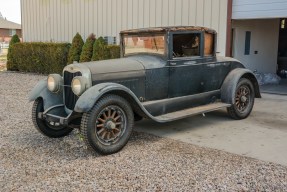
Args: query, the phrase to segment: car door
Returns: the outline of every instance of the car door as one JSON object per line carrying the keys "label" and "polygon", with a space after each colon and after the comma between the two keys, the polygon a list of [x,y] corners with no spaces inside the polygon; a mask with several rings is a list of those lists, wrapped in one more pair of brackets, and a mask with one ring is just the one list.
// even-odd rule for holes
{"label": "car door", "polygon": [[202,93],[204,90],[201,84],[204,78],[203,79],[202,73],[203,69],[202,64],[204,59],[203,56],[203,46],[201,42],[203,41],[203,32],[192,32],[170,32],[169,37],[169,44],[170,42],[169,51],[169,59],[168,63],[169,67],[169,98],[195,94]]}

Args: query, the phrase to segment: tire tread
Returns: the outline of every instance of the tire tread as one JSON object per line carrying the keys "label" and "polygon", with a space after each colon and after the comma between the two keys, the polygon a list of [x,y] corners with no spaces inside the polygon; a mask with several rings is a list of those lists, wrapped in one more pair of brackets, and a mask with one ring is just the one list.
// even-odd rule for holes
{"label": "tire tread", "polygon": [[111,101],[111,100],[124,103],[125,106],[130,109],[131,114],[125,114],[127,115],[127,119],[133,119],[128,123],[131,123],[127,126],[131,126],[131,130],[127,133],[127,138],[129,138],[132,131],[132,129],[134,125],[134,115],[131,107],[127,101],[123,98],[117,95],[107,95],[102,97],[99,101],[97,101],[93,108],[88,112],[83,114],[81,124],[81,134],[86,145],[88,149],[89,150],[93,150],[100,153],[101,154],[106,155],[114,153],[120,150],[125,146],[128,141],[128,140],[123,143],[121,147],[118,144],[114,144],[118,146],[115,146],[116,150],[111,149],[107,149],[93,145],[89,133],[89,127],[94,125],[90,124],[93,117],[98,111],[101,107],[105,106],[107,101]]}

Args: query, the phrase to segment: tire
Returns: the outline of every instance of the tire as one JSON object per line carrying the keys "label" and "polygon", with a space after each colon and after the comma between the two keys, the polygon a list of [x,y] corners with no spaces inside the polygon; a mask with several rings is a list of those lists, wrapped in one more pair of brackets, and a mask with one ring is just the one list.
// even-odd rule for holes
{"label": "tire", "polygon": [[81,133],[86,144],[87,144],[88,148],[92,149],[101,154],[106,155],[118,152],[125,146],[129,139],[133,129],[134,123],[134,116],[133,111],[129,103],[123,98],[119,96],[115,95],[107,95],[100,99],[89,112],[83,114],[81,125]]}
{"label": "tire", "polygon": [[33,123],[37,130],[42,134],[51,138],[58,138],[63,137],[69,134],[73,129],[68,127],[62,126],[55,126],[51,125],[47,122],[46,121],[39,118],[38,117],[38,113],[44,111],[43,102],[42,98],[37,98],[39,99],[35,100],[32,108],[32,117]]}
{"label": "tire", "polygon": [[231,107],[227,108],[228,113],[232,119],[239,120],[247,118],[250,114],[253,108],[255,95],[254,88],[254,87],[250,80],[246,79],[247,78],[243,78],[241,79],[240,79],[237,85],[235,95],[235,102]]}

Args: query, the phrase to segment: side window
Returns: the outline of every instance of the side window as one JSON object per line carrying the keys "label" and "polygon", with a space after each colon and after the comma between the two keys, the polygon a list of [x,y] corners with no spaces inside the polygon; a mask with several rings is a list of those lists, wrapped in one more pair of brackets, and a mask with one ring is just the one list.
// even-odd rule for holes
{"label": "side window", "polygon": [[174,34],[173,37],[173,57],[188,57],[199,56],[201,55],[200,50],[201,50],[200,47],[201,44],[200,39],[201,34],[199,33],[190,33],[186,34]]}
{"label": "side window", "polygon": [[204,55],[206,56],[210,56],[214,55],[214,35],[209,33],[205,33],[204,39],[205,37],[204,45],[205,43],[204,51]]}

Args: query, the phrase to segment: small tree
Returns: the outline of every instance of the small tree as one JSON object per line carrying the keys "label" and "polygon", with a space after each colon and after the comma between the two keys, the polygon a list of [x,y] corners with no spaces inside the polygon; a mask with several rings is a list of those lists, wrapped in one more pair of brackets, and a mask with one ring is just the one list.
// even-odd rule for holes
{"label": "small tree", "polygon": [[81,53],[82,52],[82,48],[84,44],[84,42],[80,34],[78,32],[74,37],[72,43],[72,45],[69,51],[68,58],[68,64],[72,64],[75,61],[79,62]]}
{"label": "small tree", "polygon": [[14,61],[13,63],[13,56],[11,52],[12,52],[13,46],[15,44],[20,42],[20,40],[17,34],[15,34],[11,39],[9,45],[7,57],[7,69],[10,70],[18,70],[16,66],[13,65]]}
{"label": "small tree", "polygon": [[103,60],[109,59],[110,58],[110,54],[109,50],[107,46],[107,44],[103,38],[101,37],[99,37],[95,42],[93,48],[93,52],[92,61]]}
{"label": "small tree", "polygon": [[93,53],[93,47],[95,40],[95,36],[92,32],[92,34],[90,34],[88,38],[87,38],[85,43],[82,49],[82,52],[80,56],[80,63],[83,62],[87,62],[91,61]]}

